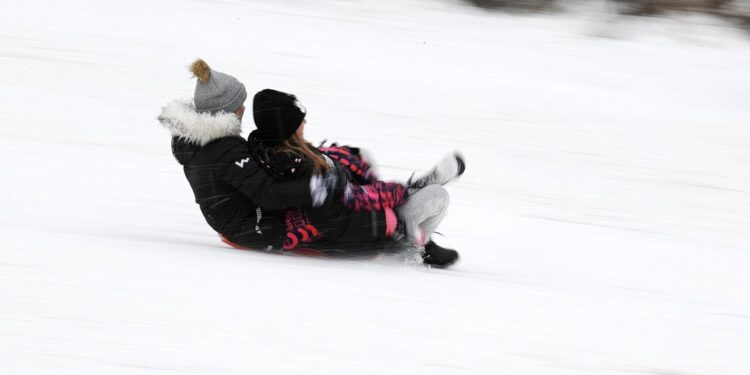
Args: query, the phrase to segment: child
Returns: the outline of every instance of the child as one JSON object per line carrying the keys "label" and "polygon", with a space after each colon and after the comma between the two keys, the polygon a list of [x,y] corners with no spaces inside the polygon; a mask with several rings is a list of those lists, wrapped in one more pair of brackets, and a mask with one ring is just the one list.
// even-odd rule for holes
{"label": "child", "polygon": [[241,122],[244,113],[247,94],[244,84],[233,76],[211,69],[205,61],[198,59],[190,67],[191,72],[198,78],[192,100],[173,100],[163,107],[158,121],[171,133],[171,149],[191,188],[196,202],[207,223],[224,239],[238,245],[257,248],[278,247],[282,241],[281,235],[285,231],[283,219],[276,215],[294,207],[305,206],[321,206],[335,203],[330,200],[321,203],[319,197],[326,195],[333,196],[338,186],[313,183],[333,180],[333,175],[323,178],[282,181],[275,179],[253,161],[245,140],[241,135]]}
{"label": "child", "polygon": [[[365,243],[383,240],[396,240],[405,235],[411,243],[423,249],[422,256],[425,264],[437,267],[446,267],[458,260],[458,253],[454,250],[441,248],[429,238],[447,212],[448,193],[441,185],[461,175],[466,167],[459,154],[450,154],[426,175],[404,184],[377,180],[369,165],[356,148],[333,145],[317,149],[304,139],[305,118],[306,112],[293,95],[269,89],[256,93],[253,102],[253,116],[257,129],[250,134],[248,141],[250,152],[256,162],[279,181],[309,179],[318,186],[344,185],[344,190],[333,200],[340,203],[318,209],[310,207],[287,210],[284,215],[287,233],[284,249],[290,250],[302,243],[316,242],[322,244]],[[315,182],[322,176],[340,176],[346,181]],[[328,192],[340,190],[321,189],[321,195],[312,199],[326,199]],[[334,169],[342,170],[346,173],[326,173]]]}

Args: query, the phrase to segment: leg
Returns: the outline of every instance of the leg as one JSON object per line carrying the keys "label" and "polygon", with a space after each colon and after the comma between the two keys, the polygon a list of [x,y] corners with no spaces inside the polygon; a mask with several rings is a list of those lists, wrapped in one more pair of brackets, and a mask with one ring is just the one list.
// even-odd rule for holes
{"label": "leg", "polygon": [[397,208],[398,215],[403,219],[407,236],[410,241],[418,246],[422,246],[429,241],[431,235],[435,230],[446,214],[449,201],[449,196],[447,191],[441,185],[428,185],[410,196],[407,203]]}
{"label": "leg", "polygon": [[463,156],[459,152],[454,152],[448,154],[429,171],[417,178],[413,175],[407,182],[407,186],[411,193],[430,185],[443,185],[460,176],[464,173],[466,166]]}

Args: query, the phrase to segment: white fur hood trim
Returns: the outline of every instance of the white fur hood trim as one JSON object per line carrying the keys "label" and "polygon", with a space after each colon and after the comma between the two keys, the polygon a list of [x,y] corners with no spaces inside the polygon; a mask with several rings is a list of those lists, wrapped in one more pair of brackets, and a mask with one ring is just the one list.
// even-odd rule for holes
{"label": "white fur hood trim", "polygon": [[206,113],[198,113],[195,108],[191,100],[184,99],[173,101],[164,106],[158,119],[162,125],[170,131],[172,136],[176,136],[198,145],[203,146],[216,139],[228,136],[240,135],[241,131],[241,122],[235,114],[223,112],[213,115]]}

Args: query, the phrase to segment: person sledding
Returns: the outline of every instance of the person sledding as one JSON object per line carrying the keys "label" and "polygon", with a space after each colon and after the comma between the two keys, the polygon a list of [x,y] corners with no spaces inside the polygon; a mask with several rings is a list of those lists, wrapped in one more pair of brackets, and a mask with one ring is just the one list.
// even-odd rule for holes
{"label": "person sledding", "polygon": [[302,244],[315,243],[322,246],[353,245],[367,245],[374,241],[393,241],[406,237],[410,243],[421,249],[424,263],[439,267],[449,266],[459,258],[455,250],[441,248],[430,238],[446,213],[448,202],[448,193],[441,185],[461,175],[465,168],[463,158],[455,153],[449,154],[434,168],[422,177],[412,179],[406,184],[379,180],[366,160],[357,148],[333,144],[316,148],[304,138],[306,111],[294,95],[270,89],[257,92],[253,100],[253,118],[257,128],[248,136],[248,147],[255,161],[278,181],[314,180],[321,174],[345,179],[345,187],[330,204],[320,208],[301,207],[285,212],[287,234],[284,249],[291,250]]}
{"label": "person sledding", "polygon": [[[259,162],[259,153],[240,135],[247,94],[244,85],[233,76],[213,70],[201,59],[191,64],[191,71],[198,79],[192,100],[175,100],[164,106],[158,120],[172,134],[172,154],[181,165],[205,220],[229,244],[260,249],[293,248],[304,242],[363,243],[397,239],[399,235],[406,235],[416,246],[423,246],[425,263],[437,266],[451,265],[459,257],[455,251],[441,248],[428,239],[447,209],[447,193],[440,185],[463,173],[463,160],[456,156],[448,157],[428,174],[410,181],[405,190],[388,183],[374,184],[375,191],[365,187],[373,184],[356,184],[349,173],[353,169],[343,166],[344,162],[334,163],[331,156],[326,161],[327,167],[295,175],[291,178],[281,178]],[[367,166],[355,157],[349,163],[363,169]],[[368,228],[370,236],[361,236],[362,232],[352,228]],[[269,149],[273,145],[264,145],[262,138],[257,145]],[[299,232],[296,242],[288,235]],[[298,231],[302,227],[309,229],[309,234]],[[296,132],[301,120],[289,134]],[[390,208],[395,215],[390,215],[385,208]],[[381,190],[385,195],[372,194]]]}

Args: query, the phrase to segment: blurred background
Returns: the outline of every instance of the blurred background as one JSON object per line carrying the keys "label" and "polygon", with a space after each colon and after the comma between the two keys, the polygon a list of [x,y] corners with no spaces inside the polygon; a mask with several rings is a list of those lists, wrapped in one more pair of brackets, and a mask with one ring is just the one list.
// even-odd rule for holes
{"label": "blurred background", "polygon": [[[747,1],[717,1],[243,0],[0,0],[0,374],[329,374],[750,375],[750,145],[750,40]],[[197,57],[243,81],[250,95],[267,87],[296,94],[308,111],[305,136],[315,144],[325,139],[368,149],[383,179],[402,181],[430,167],[452,149],[465,153],[467,173],[445,187],[452,197],[447,218],[440,224],[438,243],[461,252],[461,261],[449,270],[426,269],[386,255],[367,260],[337,260],[276,255],[228,248],[205,223],[182,171],[170,152],[170,134],[155,120],[163,105],[176,98],[191,98],[196,83],[186,67]],[[255,127],[246,113],[243,136]]]}

